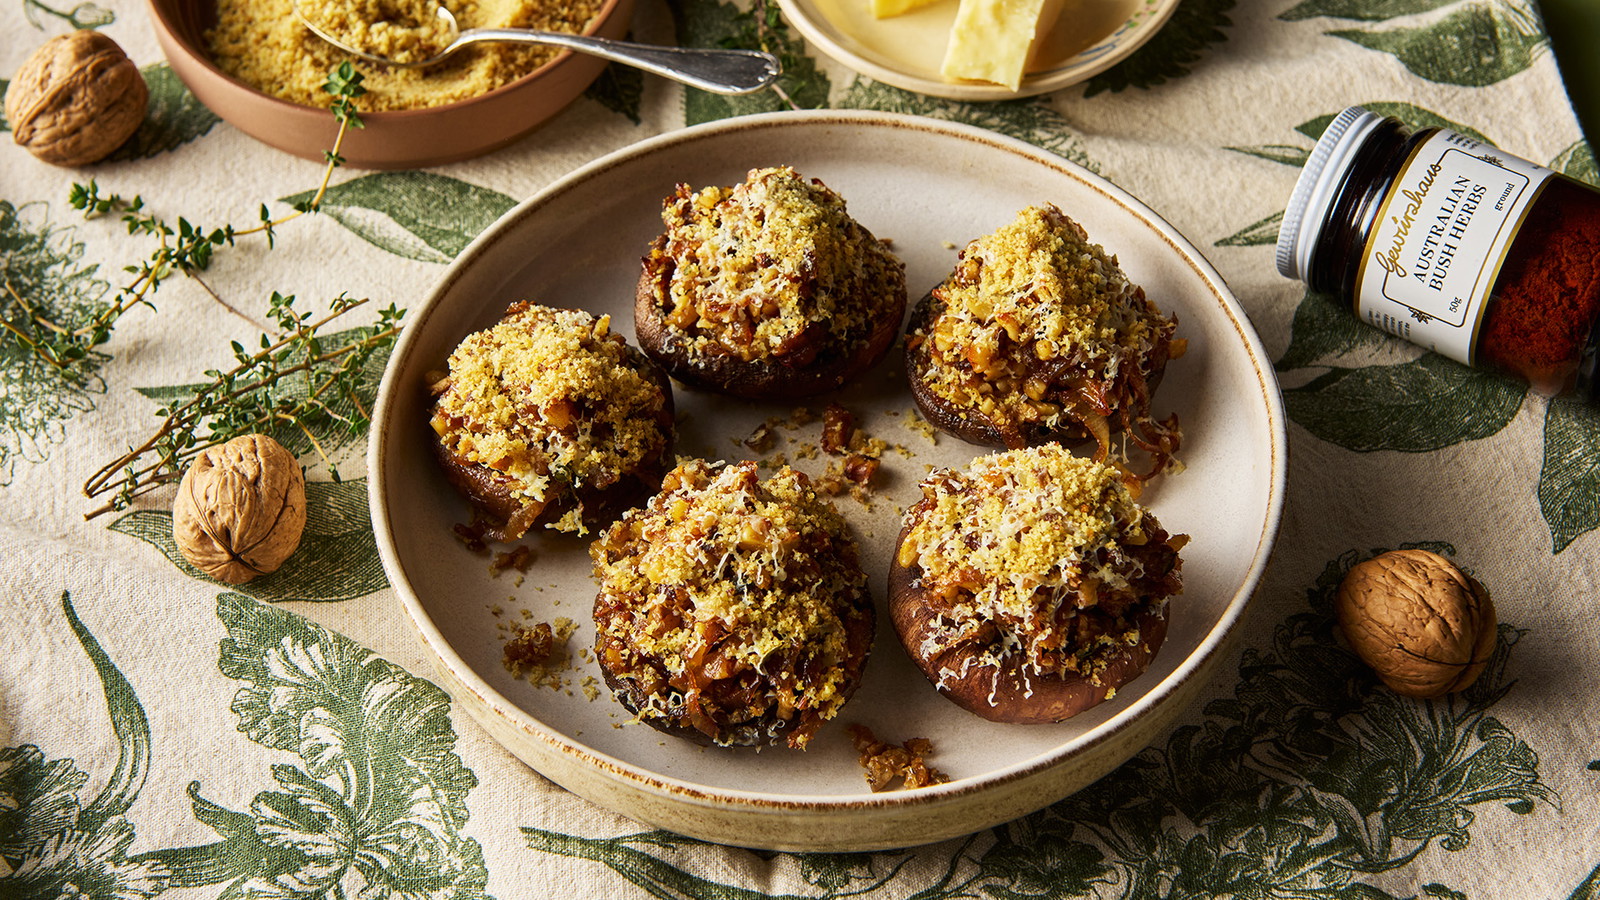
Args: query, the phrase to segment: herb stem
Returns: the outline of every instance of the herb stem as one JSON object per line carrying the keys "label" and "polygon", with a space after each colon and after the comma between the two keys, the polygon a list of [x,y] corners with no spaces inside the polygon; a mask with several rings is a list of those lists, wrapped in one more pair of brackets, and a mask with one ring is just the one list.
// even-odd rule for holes
{"label": "herb stem", "polygon": [[265,232],[269,233],[274,229],[307,213],[317,211],[330,185],[333,172],[340,164],[339,150],[350,124],[349,120],[341,119],[334,143],[314,197],[303,207],[275,219],[263,220],[260,224],[234,232],[235,236],[245,236]]}
{"label": "herb stem", "polygon": [[27,302],[15,288],[9,278],[3,280],[6,292],[28,316],[31,320],[51,331],[58,334],[66,334],[65,329],[39,313]]}
{"label": "herb stem", "polygon": [[[757,42],[761,49],[769,53],[778,54],[769,46],[768,33],[768,0],[755,0],[754,8]],[[802,109],[784,89],[779,81],[775,80],[768,86],[790,109],[798,111]]]}
{"label": "herb stem", "polygon": [[189,277],[193,280],[220,306],[240,319],[259,329],[263,326],[217,293],[205,279],[194,273],[189,273]]}
{"label": "herb stem", "polygon": [[[188,459],[235,436],[282,422],[299,430],[326,464],[333,466],[332,456],[308,423],[308,417],[352,429],[358,423],[328,406],[322,398],[333,388],[354,401],[356,394],[351,377],[371,353],[392,341],[400,329],[396,323],[402,314],[392,306],[360,337],[323,350],[316,336],[320,328],[369,301],[338,299],[333,311],[311,322],[292,312],[292,299],[275,296],[273,306],[283,324],[297,323],[273,340],[263,335],[261,350],[248,356],[235,344],[238,365],[226,372],[213,372],[211,381],[200,386],[192,398],[168,411],[160,427],[141,444],[94,472],[82,488],[90,498],[114,491],[113,499],[86,514],[88,519],[126,506],[131,499],[178,478]],[[273,398],[271,388],[303,373],[305,380],[304,396]],[[296,348],[305,354],[291,363],[285,354]],[[215,420],[222,411],[232,412],[224,425]],[[199,429],[206,420],[212,420],[209,433],[202,436]],[[356,400],[353,405],[364,419],[365,407]]]}
{"label": "herb stem", "polygon": [[33,340],[24,332],[7,320],[0,317],[0,324],[24,343],[38,356],[45,362],[57,368],[61,368],[62,363],[52,358]]}

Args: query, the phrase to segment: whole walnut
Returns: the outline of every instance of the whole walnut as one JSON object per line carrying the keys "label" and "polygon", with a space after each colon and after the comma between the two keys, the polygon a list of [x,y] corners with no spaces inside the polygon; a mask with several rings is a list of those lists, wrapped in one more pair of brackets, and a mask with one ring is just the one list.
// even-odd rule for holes
{"label": "whole walnut", "polygon": [[107,157],[139,129],[148,105],[148,88],[139,70],[113,39],[92,30],[79,30],[47,40],[18,68],[5,93],[5,111],[15,142],[43,161],[61,166],[79,166]]}
{"label": "whole walnut", "polygon": [[1362,660],[1372,667],[1386,685],[1399,694],[1427,700],[1466,688],[1480,675],[1496,644],[1497,618],[1488,591],[1444,557],[1420,548],[1387,552],[1353,567],[1340,585],[1335,602],[1337,619],[1345,636]]}
{"label": "whole walnut", "polygon": [[306,520],[305,482],[297,459],[273,439],[264,435],[244,435],[200,453],[182,478],[173,508],[174,539],[185,558],[206,574],[224,583],[239,584],[276,570],[299,546]]}

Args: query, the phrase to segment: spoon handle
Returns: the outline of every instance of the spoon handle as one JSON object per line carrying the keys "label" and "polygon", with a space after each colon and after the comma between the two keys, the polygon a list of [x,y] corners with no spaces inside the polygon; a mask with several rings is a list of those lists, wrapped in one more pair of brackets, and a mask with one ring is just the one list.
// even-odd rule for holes
{"label": "spoon handle", "polygon": [[769,53],[750,50],[706,49],[641,44],[604,38],[515,28],[477,28],[462,30],[455,44],[498,41],[560,46],[628,65],[708,91],[723,94],[741,94],[759,90],[774,81],[780,72],[779,61]]}

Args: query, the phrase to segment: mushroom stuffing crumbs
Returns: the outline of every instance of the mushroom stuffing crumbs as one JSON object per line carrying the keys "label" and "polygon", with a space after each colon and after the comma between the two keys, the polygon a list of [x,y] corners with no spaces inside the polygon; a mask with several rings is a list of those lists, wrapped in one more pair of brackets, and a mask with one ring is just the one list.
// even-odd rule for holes
{"label": "mushroom stuffing crumbs", "polygon": [[576,630],[576,625],[570,619],[556,618],[553,623],[537,622],[530,626],[513,624],[502,648],[502,665],[513,677],[528,680],[532,685],[560,689],[568,683],[565,674],[573,668],[567,643]]}
{"label": "mushroom stuffing crumbs", "polygon": [[948,279],[933,291],[915,316],[907,344],[908,369],[919,405],[930,419],[963,437],[1016,449],[1056,438],[1095,438],[1101,460],[1109,452],[1109,430],[1115,422],[1152,456],[1153,472],[1163,469],[1180,442],[1176,417],[1158,423],[1149,416],[1150,395],[1169,358],[1181,356],[1186,342],[1174,338],[1176,320],[1161,313],[1100,246],[1090,243],[1083,228],[1051,204],[1024,208],[1013,222],[967,245]]}
{"label": "mushroom stuffing crumbs", "polygon": [[[956,644],[980,639],[987,642],[978,662],[998,667],[1003,657],[1014,655],[1033,675],[1058,676],[1073,673],[1096,685],[1109,662],[1142,640],[1136,618],[1145,611],[1164,611],[1168,597],[1180,591],[1178,550],[1188,538],[1170,538],[1151,515],[1136,502],[1119,469],[1073,456],[1057,444],[978,457],[964,471],[940,470],[923,483],[923,498],[906,512],[897,563],[914,571],[923,597],[941,606],[939,621],[920,646],[907,648],[921,659],[936,658]],[[965,674],[946,670],[943,679]]]}
{"label": "mushroom stuffing crumbs", "polygon": [[900,323],[905,303],[904,266],[883,243],[848,215],[845,200],[818,180],[802,178],[792,167],[754,169],[736,186],[695,189],[682,183],[663,205],[664,232],[652,243],[644,259],[640,300],[662,324],[661,348],[642,342],[659,361],[681,357],[689,369],[700,369],[729,356],[745,363],[779,362],[791,370],[863,365]]}
{"label": "mushroom stuffing crumbs", "polygon": [[435,397],[430,423],[451,480],[479,502],[486,479],[506,508],[505,525],[489,537],[514,541],[533,523],[561,513],[549,528],[584,534],[609,505],[654,490],[671,442],[671,397],[664,379],[644,357],[610,329],[609,317],[524,303],[514,304],[498,324],[465,337],[448,358],[448,372],[435,378],[429,390]]}
{"label": "mushroom stuffing crumbs", "polygon": [[[295,15],[294,0],[217,0],[217,24],[204,34],[210,57],[223,72],[267,94],[305,106],[324,108],[330,99],[323,89],[329,72],[345,61],[354,62],[366,77],[362,83],[367,92],[352,102],[364,113],[432,107],[467,99],[513,82],[555,58],[559,48],[520,46],[503,43],[465,47],[440,64],[414,70],[359,62],[310,32]],[[426,57],[440,40],[430,4],[412,0],[305,0],[308,16],[355,46],[404,61]],[[602,0],[559,0],[549,3],[526,0],[453,0],[447,4],[462,29],[481,27],[517,27],[581,34],[602,8]]]}
{"label": "mushroom stuffing crumbs", "polygon": [[631,511],[590,546],[599,592],[594,608],[598,661],[616,697],[643,722],[673,734],[723,746],[780,744],[803,750],[821,724],[835,716],[859,683],[873,637],[874,613],[855,543],[840,515],[814,492],[805,475],[786,467],[762,481],[756,463],[716,464],[689,459],[665,477],[661,492],[643,508]]}
{"label": "mushroom stuffing crumbs", "polygon": [[865,777],[874,793],[888,790],[898,781],[904,789],[913,789],[947,783],[950,777],[926,763],[926,757],[933,753],[933,744],[927,738],[911,738],[898,747],[879,740],[867,726],[852,723],[848,729]]}

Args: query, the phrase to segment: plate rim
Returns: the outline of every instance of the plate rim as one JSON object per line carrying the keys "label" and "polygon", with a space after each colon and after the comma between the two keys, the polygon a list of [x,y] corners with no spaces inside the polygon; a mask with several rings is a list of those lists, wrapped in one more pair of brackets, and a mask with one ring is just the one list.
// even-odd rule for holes
{"label": "plate rim", "polygon": [[1138,50],[1166,25],[1182,0],[1136,0],[1136,7],[1153,5],[1154,9],[1145,18],[1126,46],[1080,67],[1072,67],[1071,63],[1110,38],[1123,32],[1131,19],[1144,11],[1138,8],[1106,37],[1048,71],[1027,74],[1016,91],[1003,86],[969,82],[949,82],[922,77],[863,56],[839,40],[834,33],[849,34],[814,6],[814,0],[777,0],[782,13],[807,41],[832,60],[861,75],[891,86],[930,96],[963,101],[997,101],[1031,97],[1073,86],[1116,65]]}
{"label": "plate rim", "polygon": [[[1211,263],[1175,228],[1132,194],[1073,162],[1018,139],[973,126],[914,115],[863,110],[812,110],[733,117],[667,132],[613,151],[564,175],[507,211],[464,248],[413,312],[394,347],[380,383],[368,443],[369,512],[382,566],[431,662],[522,735],[536,739],[549,750],[657,796],[714,808],[732,807],[765,812],[909,809],[940,804],[1045,773],[1138,723],[1141,714],[1206,673],[1215,657],[1226,650],[1260,583],[1279,532],[1287,485],[1287,433],[1280,388],[1264,347],[1241,305]],[[392,513],[387,500],[386,452],[393,410],[407,393],[395,384],[425,319],[437,313],[440,300],[486,250],[521,221],[564,194],[615,167],[666,148],[756,130],[829,126],[886,127],[930,132],[1002,150],[1055,170],[1123,207],[1162,238],[1209,288],[1213,299],[1227,315],[1253,364],[1270,435],[1266,514],[1251,563],[1220,616],[1186,658],[1148,692],[1102,724],[1043,753],[981,775],[914,791],[778,795],[744,789],[711,787],[637,766],[592,748],[552,728],[491,686],[445,639],[410,584],[395,547]],[[512,753],[488,728],[490,738]],[[465,702],[461,708],[477,716]]]}

